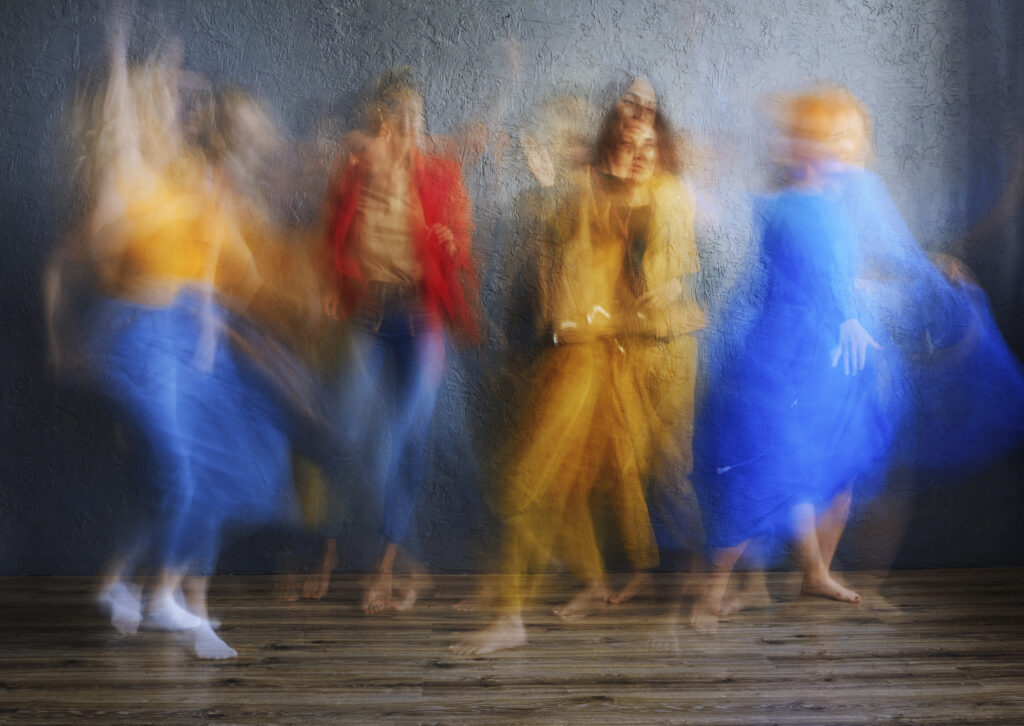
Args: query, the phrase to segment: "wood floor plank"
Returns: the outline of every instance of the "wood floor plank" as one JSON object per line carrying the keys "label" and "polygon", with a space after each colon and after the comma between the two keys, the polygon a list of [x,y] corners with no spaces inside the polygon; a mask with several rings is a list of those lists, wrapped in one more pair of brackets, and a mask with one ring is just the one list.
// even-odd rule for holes
{"label": "wood floor plank", "polygon": [[214,580],[210,602],[223,621],[222,636],[240,652],[232,662],[210,663],[193,658],[182,635],[148,632],[121,638],[94,609],[92,578],[6,578],[0,582],[0,724],[83,723],[110,724],[222,722],[244,724],[394,723],[459,724],[747,724],[1024,724],[1024,569],[843,574],[851,586],[874,593],[859,606],[798,597],[799,575],[773,572],[766,577],[773,600],[768,606],[724,619],[716,636],[703,636],[672,620],[666,603],[675,581],[667,576],[656,581],[653,595],[567,625],[551,614],[551,607],[574,594],[564,578],[549,578],[527,618],[531,641],[526,648],[485,658],[458,658],[448,646],[488,621],[487,612],[458,613],[450,606],[473,590],[474,580],[464,576],[434,576],[432,590],[413,611],[368,618],[359,611],[361,579],[337,576],[326,601],[276,603],[271,577],[225,577]]}

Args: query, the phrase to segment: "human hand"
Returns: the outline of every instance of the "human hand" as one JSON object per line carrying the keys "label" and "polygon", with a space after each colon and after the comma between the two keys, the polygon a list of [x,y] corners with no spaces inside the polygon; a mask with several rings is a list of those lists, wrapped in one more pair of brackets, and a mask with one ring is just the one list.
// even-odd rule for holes
{"label": "human hand", "polygon": [[520,142],[528,167],[539,184],[543,187],[553,186],[555,182],[555,169],[549,153],[531,135],[523,133],[520,138]]}
{"label": "human hand", "polygon": [[340,302],[340,298],[338,292],[334,290],[325,293],[322,298],[322,303],[323,309],[326,315],[336,320],[340,319],[338,311]]}
{"label": "human hand", "polygon": [[436,223],[428,229],[428,238],[437,245],[443,247],[451,257],[455,256],[456,250],[454,236],[450,229],[445,225],[440,223]]}
{"label": "human hand", "polygon": [[845,375],[855,375],[865,367],[868,347],[878,350],[883,349],[863,327],[857,319],[850,319],[843,322],[840,326],[839,344],[831,352],[831,364],[833,368],[842,360]]}

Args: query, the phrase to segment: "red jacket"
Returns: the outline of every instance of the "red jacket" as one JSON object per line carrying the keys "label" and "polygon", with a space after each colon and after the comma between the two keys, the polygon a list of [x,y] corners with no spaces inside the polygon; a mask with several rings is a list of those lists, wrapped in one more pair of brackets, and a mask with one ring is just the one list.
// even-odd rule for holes
{"label": "red jacket", "polygon": [[[466,287],[476,288],[469,253],[473,229],[472,215],[469,198],[462,180],[460,165],[454,160],[417,154],[413,162],[412,187],[421,203],[425,226],[415,234],[414,243],[422,271],[422,298],[428,311],[441,315],[457,329],[475,339],[476,325],[467,298]],[[358,307],[366,288],[352,229],[361,190],[367,171],[366,166],[358,157],[353,157],[334,186],[332,222],[327,231],[327,246],[334,279],[346,313],[350,314]],[[454,255],[429,235],[430,226],[439,223],[445,226],[453,233],[455,249]]]}

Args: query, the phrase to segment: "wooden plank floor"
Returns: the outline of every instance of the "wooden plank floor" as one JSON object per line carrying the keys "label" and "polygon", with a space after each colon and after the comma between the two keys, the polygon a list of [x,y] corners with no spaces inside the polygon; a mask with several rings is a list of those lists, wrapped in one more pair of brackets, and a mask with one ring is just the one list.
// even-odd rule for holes
{"label": "wooden plank floor", "polygon": [[[189,654],[180,635],[149,632],[119,638],[91,604],[95,581],[88,578],[9,578],[0,580],[0,724],[79,723],[112,724],[221,722],[235,724],[345,723],[456,724],[782,724],[1024,724],[1024,569],[893,572],[877,595],[856,606],[796,596],[796,577],[782,572],[768,576],[774,602],[768,607],[728,618],[713,637],[677,627],[678,651],[665,650],[663,596],[671,582],[659,579],[654,595],[567,626],[539,607],[528,619],[531,641],[525,649],[477,659],[457,657],[447,649],[459,635],[486,623],[486,613],[457,614],[450,605],[471,590],[471,577],[436,576],[433,590],[413,611],[368,618],[358,611],[358,579],[336,576],[331,594],[322,602],[275,603],[271,578],[234,576],[215,579],[211,606],[224,619],[223,638],[240,652],[234,661],[201,662]],[[553,603],[572,593],[566,579],[552,577],[544,597]],[[846,582],[867,593],[881,578],[871,573],[846,573]]]}

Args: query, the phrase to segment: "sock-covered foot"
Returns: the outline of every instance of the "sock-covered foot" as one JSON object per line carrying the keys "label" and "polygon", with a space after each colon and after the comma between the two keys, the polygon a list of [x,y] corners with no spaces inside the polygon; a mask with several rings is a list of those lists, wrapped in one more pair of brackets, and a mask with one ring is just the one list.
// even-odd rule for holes
{"label": "sock-covered foot", "polygon": [[101,607],[109,614],[112,624],[119,633],[123,635],[136,633],[142,620],[140,591],[134,587],[130,587],[121,581],[117,581],[110,587],[100,592],[97,596],[97,600]]}
{"label": "sock-covered foot", "polygon": [[150,603],[150,609],[146,618],[146,627],[155,630],[177,631],[195,628],[203,622],[199,617],[190,612],[177,602],[173,596],[163,596]]}
{"label": "sock-covered foot", "polygon": [[208,621],[203,620],[194,630],[194,652],[199,658],[221,660],[237,656],[237,652],[223,641],[210,626]]}

